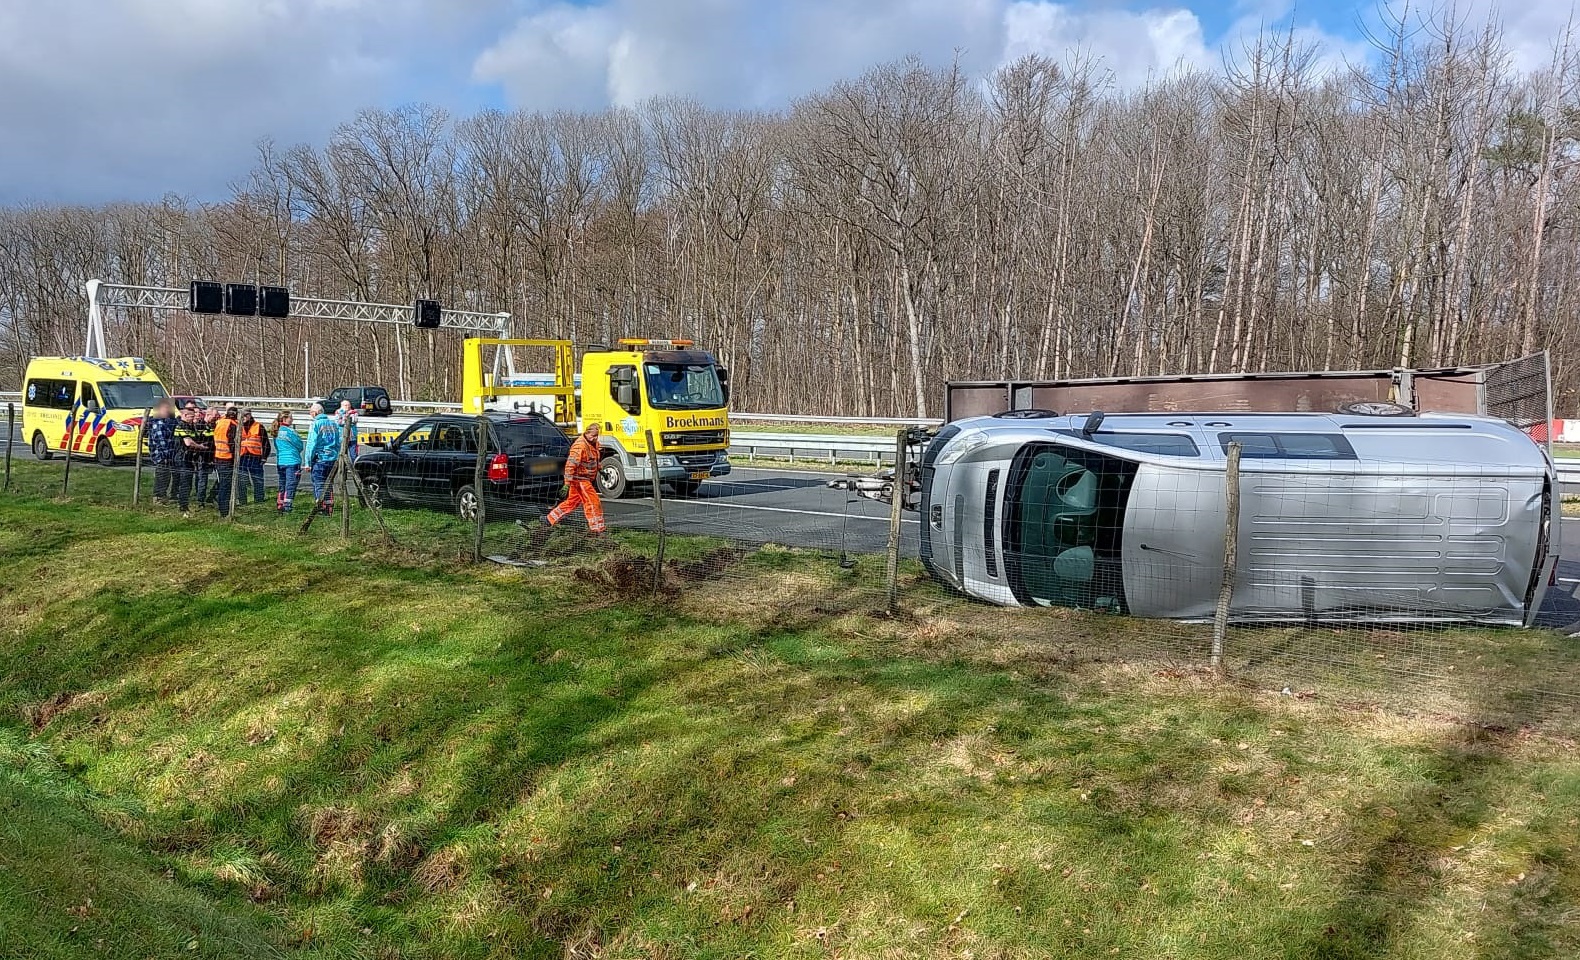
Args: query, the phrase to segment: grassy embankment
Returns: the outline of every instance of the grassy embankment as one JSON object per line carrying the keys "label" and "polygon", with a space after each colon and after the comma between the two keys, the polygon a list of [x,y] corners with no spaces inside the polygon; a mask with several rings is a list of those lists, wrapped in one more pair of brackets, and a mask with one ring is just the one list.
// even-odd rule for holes
{"label": "grassy embankment", "polygon": [[1127,621],[1020,617],[950,606],[890,621],[864,614],[832,561],[769,549],[665,605],[586,594],[572,571],[530,574],[448,565],[268,528],[13,496],[0,509],[0,956],[572,956],[1421,957],[1570,957],[1580,953],[1579,757],[1568,740],[1378,710],[1321,687],[1313,698],[1285,696],[1158,664],[1068,661],[1058,647],[1096,639],[1089,631],[1157,629]]}

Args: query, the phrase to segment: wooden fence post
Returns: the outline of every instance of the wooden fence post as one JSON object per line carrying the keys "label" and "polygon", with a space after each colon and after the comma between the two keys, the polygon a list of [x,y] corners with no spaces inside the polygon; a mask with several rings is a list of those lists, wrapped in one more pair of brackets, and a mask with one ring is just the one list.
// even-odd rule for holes
{"label": "wooden fence post", "polygon": [[894,480],[891,497],[886,570],[886,610],[891,614],[897,613],[898,586],[897,582],[900,552],[902,507],[906,492],[906,456],[908,428],[902,428],[896,432],[896,448],[894,468]]}
{"label": "wooden fence post", "polygon": [[649,470],[652,476],[652,493],[657,525],[657,545],[655,558],[653,590],[656,594],[662,589],[667,535],[663,506],[662,483],[659,476],[657,455],[652,430],[646,430],[645,435]]}
{"label": "wooden fence post", "polygon": [[7,431],[5,453],[5,470],[3,491],[8,492],[11,480],[12,448],[15,429],[15,404],[7,402]]}
{"label": "wooden fence post", "polygon": [[138,440],[134,458],[134,481],[132,499],[132,503],[135,508],[139,504],[142,475],[142,462],[143,450],[147,440],[148,421],[152,409],[145,407],[138,433]]}
{"label": "wooden fence post", "polygon": [[1225,480],[1226,490],[1226,511],[1225,548],[1222,583],[1215,611],[1210,663],[1215,674],[1225,676],[1224,647],[1237,566],[1237,554],[1241,445],[1237,440],[1228,444]]}
{"label": "wooden fence post", "polygon": [[352,469],[350,458],[350,436],[355,427],[353,417],[348,415],[341,427],[339,452],[337,463],[340,473],[339,477],[331,480],[332,485],[337,479],[340,485],[342,502],[340,535],[344,539],[350,539],[350,483],[348,475]]}
{"label": "wooden fence post", "polygon": [[484,535],[484,525],[486,521],[486,508],[484,495],[486,472],[486,464],[490,433],[488,420],[486,414],[479,414],[478,419],[478,440],[477,455],[474,467],[474,482],[473,487],[477,505],[473,534],[472,555],[474,562],[479,562],[482,558]]}

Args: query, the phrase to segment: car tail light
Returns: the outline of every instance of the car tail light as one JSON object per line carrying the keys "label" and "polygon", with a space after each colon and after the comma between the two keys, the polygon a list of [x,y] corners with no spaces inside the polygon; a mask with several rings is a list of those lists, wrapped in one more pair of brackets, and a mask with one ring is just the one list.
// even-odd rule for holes
{"label": "car tail light", "polygon": [[490,460],[488,467],[488,478],[492,481],[504,481],[509,479],[508,458],[504,453],[497,453]]}

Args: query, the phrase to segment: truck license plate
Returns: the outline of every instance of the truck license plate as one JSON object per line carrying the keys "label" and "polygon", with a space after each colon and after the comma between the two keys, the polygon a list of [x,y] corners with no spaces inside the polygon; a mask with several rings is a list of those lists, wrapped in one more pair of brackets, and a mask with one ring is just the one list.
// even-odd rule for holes
{"label": "truck license plate", "polygon": [[697,472],[692,472],[690,477],[694,480],[704,480],[710,478],[710,471],[699,471]]}

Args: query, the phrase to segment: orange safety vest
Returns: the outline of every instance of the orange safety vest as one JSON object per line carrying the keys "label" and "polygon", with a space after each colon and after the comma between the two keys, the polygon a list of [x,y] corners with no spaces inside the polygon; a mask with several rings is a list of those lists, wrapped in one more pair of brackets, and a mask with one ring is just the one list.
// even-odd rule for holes
{"label": "orange safety vest", "polygon": [[213,436],[215,445],[214,454],[215,460],[228,460],[233,459],[232,444],[233,431],[237,421],[223,417],[216,422]]}
{"label": "orange safety vest", "polygon": [[263,456],[263,428],[261,423],[254,421],[250,427],[242,426],[242,435],[240,445],[240,450],[243,455]]}
{"label": "orange safety vest", "polygon": [[600,449],[597,443],[589,440],[586,436],[579,436],[572,446],[565,467],[565,480],[569,482],[594,480],[597,474],[600,456]]}

